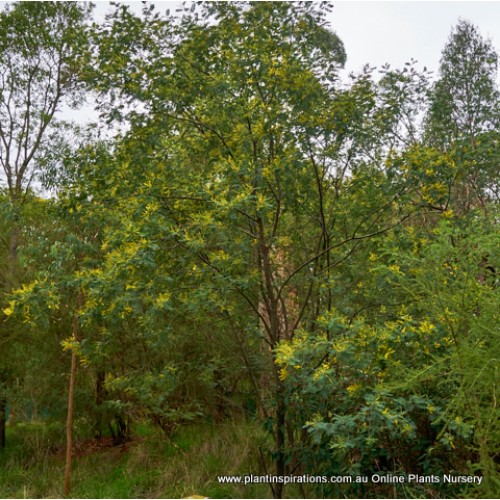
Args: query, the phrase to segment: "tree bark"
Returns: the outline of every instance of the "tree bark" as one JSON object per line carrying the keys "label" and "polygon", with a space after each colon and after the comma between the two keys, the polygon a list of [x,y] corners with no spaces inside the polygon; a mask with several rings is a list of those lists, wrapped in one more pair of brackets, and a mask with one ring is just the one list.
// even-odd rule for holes
{"label": "tree bark", "polygon": [[95,424],[94,435],[97,439],[102,437],[103,421],[102,406],[104,402],[105,398],[105,372],[102,370],[98,370],[96,374],[96,420]]}
{"label": "tree bark", "polygon": [[[66,460],[64,484],[64,496],[69,497],[71,485],[70,483],[72,459],[72,429],[73,421],[74,399],[74,391],[77,363],[77,357],[74,348],[72,351],[69,387],[68,406],[66,430],[67,443],[66,452]],[[73,319],[73,340],[78,341],[78,319],[77,314],[78,306],[74,314]],[[79,296],[78,303],[79,304],[81,300],[81,296]]]}
{"label": "tree bark", "polygon": [[[276,392],[277,401],[276,406],[276,428],[275,432],[276,448],[276,475],[278,478],[286,476],[286,459],[285,455],[286,439],[285,431],[286,423],[286,407],[284,399],[284,389],[282,381],[279,378],[278,371],[276,370],[277,385]],[[273,491],[274,498],[281,499],[283,494],[283,484],[278,480]]]}
{"label": "tree bark", "polygon": [[64,497],[68,497],[70,493],[70,480],[72,456],[72,430],[73,414],[74,392],[74,387],[76,371],[76,354],[73,350],[72,355],[69,389],[68,407],[66,431],[67,438],[66,459],[64,490]]}

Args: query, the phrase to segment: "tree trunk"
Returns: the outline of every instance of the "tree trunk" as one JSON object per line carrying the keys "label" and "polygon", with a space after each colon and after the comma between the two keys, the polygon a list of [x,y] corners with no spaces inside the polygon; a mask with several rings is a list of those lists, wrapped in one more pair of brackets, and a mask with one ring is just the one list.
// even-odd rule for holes
{"label": "tree trunk", "polygon": [[96,374],[96,419],[95,423],[94,436],[97,438],[102,438],[103,420],[102,406],[105,400],[105,372],[102,370],[98,370]]}
{"label": "tree trunk", "polygon": [[73,414],[74,392],[74,387],[76,371],[76,354],[73,350],[72,355],[69,388],[68,409],[66,431],[67,438],[66,461],[65,473],[64,492],[64,496],[68,498],[70,491],[70,478],[71,472],[72,450],[72,432]]}
{"label": "tree trunk", "polygon": [[[282,479],[286,473],[286,418],[285,387],[283,382],[280,378],[280,371],[276,363],[275,350],[281,340],[288,340],[292,338],[299,321],[297,302],[297,290],[290,285],[283,290],[280,283],[286,281],[289,271],[289,264],[285,252],[281,249],[270,248],[265,241],[264,231],[261,224],[259,228],[259,257],[263,282],[261,299],[258,305],[262,329],[267,332],[269,343],[263,344],[263,355],[267,351],[274,376],[274,385],[273,389],[275,403],[274,412],[275,422],[274,437],[276,448],[275,472],[277,477]],[[278,479],[272,489],[273,497],[279,499],[283,497],[284,484]],[[270,385],[271,380],[262,378],[260,383]]]}
{"label": "tree trunk", "polygon": [[[284,399],[284,388],[282,382],[277,374],[277,382],[276,395],[277,399],[276,408],[276,428],[275,432],[276,450],[276,476],[280,478],[284,477],[286,473],[286,462],[285,457],[286,437],[285,433],[286,421],[286,407]],[[283,494],[283,484],[278,480],[273,491],[274,498],[281,499]]]}
{"label": "tree trunk", "polygon": [[[263,338],[259,346],[259,351],[262,362],[262,366],[259,375],[258,387],[259,391],[258,398],[256,395],[256,403],[258,415],[262,418],[268,418],[268,410],[265,405],[273,391],[272,386],[272,373],[271,369],[273,361],[273,358],[269,343],[264,340]],[[266,329],[264,322],[264,319],[269,324],[268,312],[264,301],[261,299],[258,304],[258,309],[261,316],[259,320],[261,330],[264,336]]]}
{"label": "tree trunk", "polygon": [[[65,474],[64,485],[64,496],[68,497],[70,493],[70,483],[72,454],[72,431],[74,402],[74,391],[77,363],[77,358],[75,350],[73,348],[72,352],[70,378],[69,385],[68,408],[66,430],[67,441]],[[81,294],[77,301],[77,306],[73,316],[73,340],[78,341],[78,315],[77,317],[78,306],[81,302]]]}
{"label": "tree trunk", "polygon": [[126,416],[119,415],[115,415],[116,433],[112,431],[113,439],[113,446],[119,446],[127,442],[129,438],[129,424],[128,420]]}

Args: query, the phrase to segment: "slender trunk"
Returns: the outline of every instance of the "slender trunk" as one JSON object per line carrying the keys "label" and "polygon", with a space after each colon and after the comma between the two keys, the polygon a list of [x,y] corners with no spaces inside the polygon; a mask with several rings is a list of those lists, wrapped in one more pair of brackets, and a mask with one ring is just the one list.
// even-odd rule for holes
{"label": "slender trunk", "polygon": [[[276,446],[275,470],[278,477],[283,478],[286,473],[286,416],[285,387],[283,382],[280,378],[280,371],[275,361],[275,349],[282,339],[292,339],[298,318],[297,292],[293,287],[289,287],[285,290],[280,290],[276,282],[276,278],[285,279],[289,266],[285,255],[281,249],[273,249],[274,254],[272,259],[269,248],[265,243],[264,231],[261,223],[259,229],[259,248],[262,265],[261,270],[263,278],[263,296],[258,308],[262,308],[261,317],[268,321],[268,336],[271,349],[271,361],[274,373],[275,419],[274,437]],[[279,480],[272,489],[274,498],[283,498],[284,485]]]}
{"label": "slender trunk", "polygon": [[116,429],[116,433],[113,439],[114,446],[119,446],[127,442],[129,438],[129,421],[127,417],[120,415],[115,416]]}
{"label": "slender trunk", "polygon": [[226,390],[221,372],[218,369],[213,372],[214,382],[214,393],[215,398],[214,419],[216,423],[220,424],[224,421],[227,414],[228,413],[227,404]]}
{"label": "slender trunk", "polygon": [[[281,379],[280,381],[278,376],[276,392],[277,401],[276,410],[276,429],[275,433],[276,449],[276,476],[280,477],[284,477],[286,472],[286,464],[285,455],[286,437],[285,433],[286,421],[286,407],[284,399],[284,389]],[[281,499],[283,494],[283,483],[277,482],[273,491],[274,498]]]}
{"label": "slender trunk", "polygon": [[[260,418],[268,418],[268,413],[264,402],[269,399],[272,391],[272,372],[268,367],[272,366],[273,360],[269,344],[265,340],[261,340],[259,347],[259,350],[263,364],[259,374],[258,389],[259,394],[256,400],[257,406],[257,411]],[[265,333],[265,327],[263,317],[269,324],[268,311],[263,300],[261,299],[258,304],[258,309],[261,316],[259,320],[261,330]]]}
{"label": "slender trunk", "polygon": [[[269,416],[266,408],[264,405],[262,393],[262,385],[259,385],[258,381],[255,375],[253,366],[251,364],[247,354],[243,340],[242,340],[239,332],[239,328],[236,327],[235,329],[239,347],[249,376],[251,381],[254,392],[256,404],[256,410],[257,414],[261,416],[261,418],[267,419]],[[260,347],[261,351],[265,343],[262,340]],[[261,309],[261,305],[259,302],[259,310]],[[268,346],[264,346],[268,349],[266,350],[269,351]],[[263,320],[259,320],[261,324]],[[263,331],[264,329],[263,325],[262,327]],[[262,378],[260,381],[262,382]]]}
{"label": "slender trunk", "polygon": [[5,278],[5,294],[8,295],[19,286],[20,281],[19,268],[19,257],[18,253],[21,237],[21,230],[18,212],[18,208],[14,205],[14,212],[13,223],[8,243],[8,247],[7,262]]}
{"label": "slender trunk", "polygon": [[[67,439],[66,458],[65,476],[64,485],[64,496],[68,497],[70,493],[70,483],[72,454],[72,430],[73,420],[74,398],[74,391],[77,363],[77,359],[75,350],[72,351],[71,366],[69,386],[68,407],[66,430]],[[75,311],[73,318],[73,340],[78,341],[78,322],[77,311]]]}
{"label": "slender trunk", "polygon": [[105,398],[105,372],[102,370],[98,370],[96,376],[96,420],[95,424],[94,435],[97,439],[102,437],[103,421],[102,406],[104,402]]}
{"label": "slender trunk", "polygon": [[65,473],[64,496],[68,498],[70,491],[70,478],[71,472],[72,450],[72,431],[73,413],[74,391],[74,386],[76,371],[76,354],[73,350],[72,354],[69,391],[67,422],[66,430],[67,438],[66,461]]}

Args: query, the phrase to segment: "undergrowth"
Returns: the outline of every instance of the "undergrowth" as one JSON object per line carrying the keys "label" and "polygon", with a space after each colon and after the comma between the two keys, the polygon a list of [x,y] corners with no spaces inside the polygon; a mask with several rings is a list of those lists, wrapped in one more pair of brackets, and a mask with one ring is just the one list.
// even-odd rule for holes
{"label": "undergrowth", "polygon": [[[269,437],[257,422],[231,422],[220,425],[212,424],[198,424],[179,428],[172,436],[166,436],[163,432],[145,424],[135,426],[133,439],[126,446],[92,449],[89,439],[89,450],[82,449],[73,460],[71,498],[181,498],[193,495],[200,495],[212,498],[269,498],[273,495],[267,484],[242,485],[218,483],[217,475],[230,475],[265,474],[266,470],[259,448],[265,451],[270,446]],[[8,427],[7,448],[0,453],[0,498],[61,498],[63,493],[65,459],[64,448],[64,427],[60,424],[19,424]],[[295,497],[300,493],[288,488],[287,496]]]}

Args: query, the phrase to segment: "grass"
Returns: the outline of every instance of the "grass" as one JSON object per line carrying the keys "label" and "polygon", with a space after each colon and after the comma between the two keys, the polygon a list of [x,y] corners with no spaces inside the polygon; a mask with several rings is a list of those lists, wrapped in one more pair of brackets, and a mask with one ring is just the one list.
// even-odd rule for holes
{"label": "grass", "polygon": [[[258,449],[269,445],[269,437],[256,422],[230,422],[222,425],[200,424],[182,427],[173,435],[168,437],[158,430],[145,424],[138,425],[134,432],[135,438],[126,449],[110,448],[74,458],[72,477],[72,498],[181,498],[193,495],[201,495],[213,498],[268,498],[272,495],[268,485],[236,485],[218,484],[217,475],[264,474]],[[62,498],[64,470],[64,428],[59,424],[17,424],[8,428],[6,449],[0,453],[0,498]],[[289,494],[293,497],[297,493],[290,490]]]}
{"label": "grass", "polygon": [[[144,423],[135,426],[133,440],[124,447],[106,447],[96,450],[92,441],[84,441],[73,461],[71,498],[182,498],[197,495],[213,498],[272,498],[272,493],[268,484],[219,484],[216,476],[223,475],[245,476],[249,474],[260,475],[266,474],[260,458],[259,448],[266,450],[271,446],[270,437],[257,422],[239,422],[231,421],[220,425],[199,423],[180,427],[172,436],[167,436],[157,428]],[[8,427],[7,448],[0,453],[0,498],[62,498],[65,463],[64,425],[55,423],[19,424]],[[296,485],[288,485],[284,490],[285,497],[294,498],[322,496],[337,497],[333,491],[315,491],[313,486],[305,487],[305,491],[300,491]],[[365,498],[391,498],[394,493],[377,488],[366,492]],[[404,488],[405,497],[422,497],[422,489]],[[273,467],[267,463],[268,472],[272,473]],[[85,436],[80,430],[80,438]],[[340,490],[337,495],[344,496]]]}

